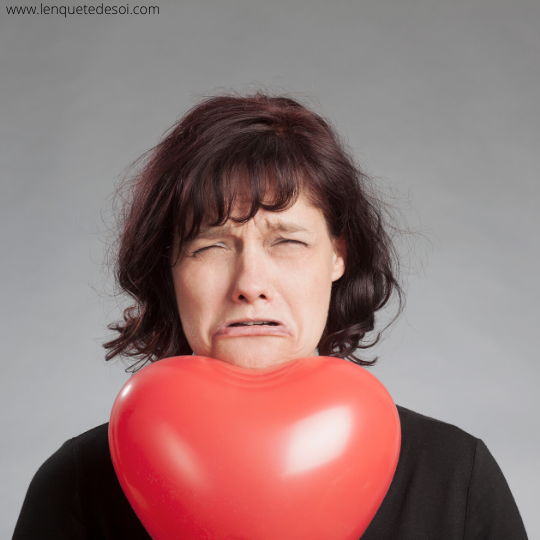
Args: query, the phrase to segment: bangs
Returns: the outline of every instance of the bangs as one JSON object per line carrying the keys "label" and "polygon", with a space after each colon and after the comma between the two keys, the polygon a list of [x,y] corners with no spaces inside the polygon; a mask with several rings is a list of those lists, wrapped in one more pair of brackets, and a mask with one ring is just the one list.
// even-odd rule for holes
{"label": "bangs", "polygon": [[181,243],[188,241],[196,236],[203,226],[220,226],[231,220],[237,223],[245,223],[254,217],[261,208],[267,211],[278,212],[283,211],[293,206],[304,189],[309,172],[305,159],[299,158],[290,142],[280,136],[264,134],[264,136],[252,137],[244,143],[231,145],[235,151],[225,148],[210,162],[205,163],[200,171],[193,171],[186,183],[176,222],[177,230]]}

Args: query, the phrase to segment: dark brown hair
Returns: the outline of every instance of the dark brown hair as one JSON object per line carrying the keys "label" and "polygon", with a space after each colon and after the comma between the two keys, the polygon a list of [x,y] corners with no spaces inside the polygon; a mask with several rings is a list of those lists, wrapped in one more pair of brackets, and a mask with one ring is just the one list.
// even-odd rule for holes
{"label": "dark brown hair", "polygon": [[374,330],[376,312],[397,295],[399,313],[403,303],[403,293],[397,276],[398,260],[395,248],[385,227],[384,204],[374,193],[372,182],[360,169],[328,121],[292,98],[258,93],[249,96],[225,95],[205,99],[194,107],[166,133],[157,146],[143,157],[127,185],[127,196],[119,216],[119,233],[115,255],[115,275],[118,287],[134,301],[124,311],[122,320],[108,326],[119,335],[104,344],[107,361],[118,355],[137,358],[132,370],[162,358],[192,353],[181,326],[171,275],[173,236],[178,237],[180,247],[197,234],[202,224],[219,225],[228,221],[237,192],[252,199],[245,216],[235,216],[235,221],[244,222],[252,218],[260,208],[277,212],[290,208],[302,191],[323,212],[331,237],[344,239],[347,247],[345,274],[333,284],[328,319],[318,347],[319,354],[346,358],[365,366],[375,363],[358,357],[357,349],[368,349],[380,339],[380,332],[369,342],[364,341],[366,334]]}

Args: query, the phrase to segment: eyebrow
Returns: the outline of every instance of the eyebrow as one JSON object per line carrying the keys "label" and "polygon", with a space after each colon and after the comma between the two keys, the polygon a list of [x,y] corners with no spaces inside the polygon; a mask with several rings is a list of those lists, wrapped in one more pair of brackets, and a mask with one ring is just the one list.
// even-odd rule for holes
{"label": "eyebrow", "polygon": [[[297,224],[279,219],[272,221],[265,220],[266,229],[271,232],[276,232],[288,234],[297,233],[305,233],[311,235],[315,234],[313,232]],[[224,226],[202,228],[199,233],[195,238],[212,239],[229,234],[234,227],[233,225],[229,224],[222,225]]]}

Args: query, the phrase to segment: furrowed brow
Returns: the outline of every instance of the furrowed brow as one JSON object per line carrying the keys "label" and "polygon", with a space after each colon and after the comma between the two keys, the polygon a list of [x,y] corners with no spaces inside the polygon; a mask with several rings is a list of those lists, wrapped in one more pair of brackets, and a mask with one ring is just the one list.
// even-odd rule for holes
{"label": "furrowed brow", "polygon": [[298,233],[296,232],[312,234],[313,232],[299,225],[294,223],[278,220],[276,221],[267,221],[266,224],[267,229],[273,232],[278,232],[287,234],[290,233]]}
{"label": "furrowed brow", "polygon": [[[281,220],[265,220],[265,227],[268,231],[276,233],[292,234],[293,233],[303,233],[312,235],[313,232],[295,223]],[[194,239],[215,239],[230,234],[233,229],[239,225],[232,225],[226,224],[222,226],[212,227],[203,227]]]}
{"label": "furrowed brow", "polygon": [[212,239],[229,234],[231,230],[231,226],[226,225],[219,227],[210,227],[202,228],[196,236],[195,239]]}

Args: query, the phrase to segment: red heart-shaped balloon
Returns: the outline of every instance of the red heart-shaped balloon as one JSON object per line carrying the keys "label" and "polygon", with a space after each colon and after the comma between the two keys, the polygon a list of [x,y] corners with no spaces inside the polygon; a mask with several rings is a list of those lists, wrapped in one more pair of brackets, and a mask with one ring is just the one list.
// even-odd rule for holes
{"label": "red heart-shaped balloon", "polygon": [[390,396],[382,384],[363,368],[342,359],[323,357],[303,358],[260,371],[239,368],[217,360],[192,355],[162,360],[146,367],[134,375],[121,390],[112,409],[109,431],[110,449],[115,470],[127,498],[153,540],[305,540],[358,540],[370,522],[386,494],[396,468],[400,446],[400,429],[398,413]]}

